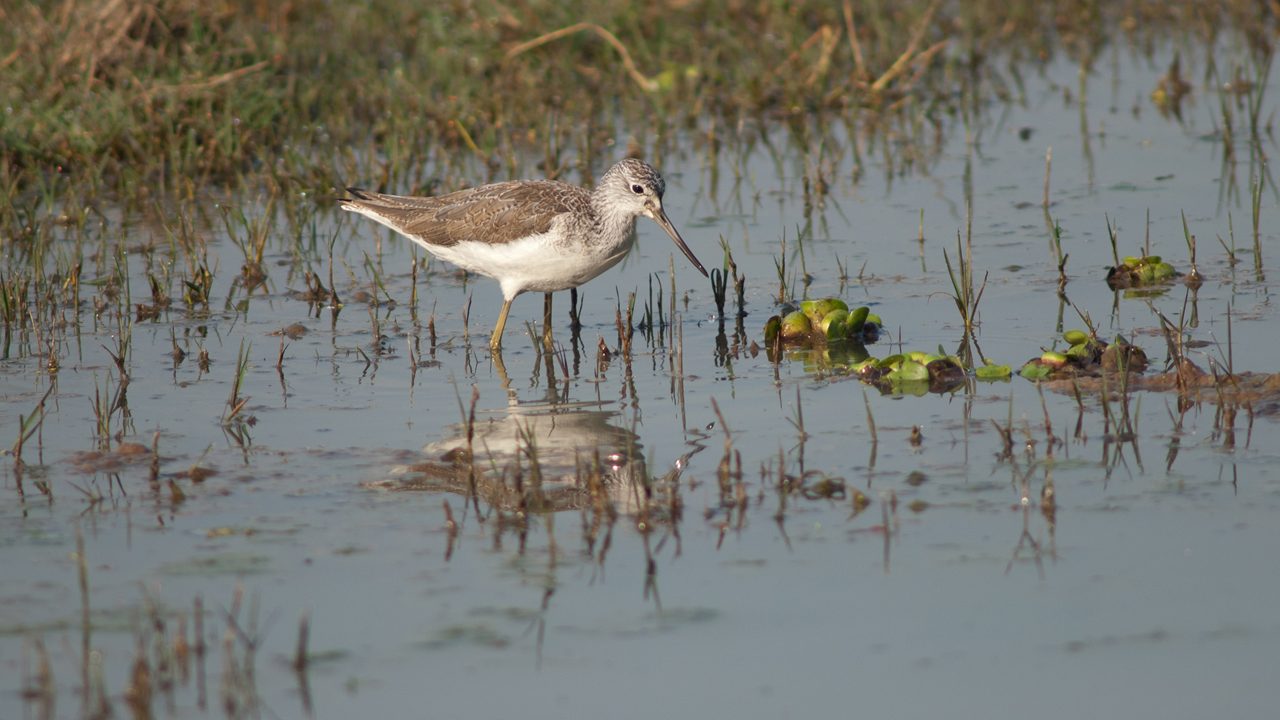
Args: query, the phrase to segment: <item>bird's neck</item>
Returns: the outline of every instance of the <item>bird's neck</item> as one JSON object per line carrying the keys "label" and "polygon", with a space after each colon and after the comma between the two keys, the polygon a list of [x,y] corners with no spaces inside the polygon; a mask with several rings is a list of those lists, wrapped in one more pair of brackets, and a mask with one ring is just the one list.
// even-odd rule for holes
{"label": "bird's neck", "polygon": [[619,248],[630,245],[634,240],[635,234],[636,214],[619,210],[615,204],[609,202],[607,198],[597,194],[593,194],[592,200],[594,220],[594,232],[598,237],[608,238],[612,247]]}

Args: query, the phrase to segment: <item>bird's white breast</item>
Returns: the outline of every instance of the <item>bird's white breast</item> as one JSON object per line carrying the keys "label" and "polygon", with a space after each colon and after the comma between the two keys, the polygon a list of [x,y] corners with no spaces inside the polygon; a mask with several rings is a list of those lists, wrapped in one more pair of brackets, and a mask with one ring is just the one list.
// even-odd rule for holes
{"label": "bird's white breast", "polygon": [[588,244],[562,242],[562,234],[554,226],[552,231],[501,244],[467,241],[450,246],[431,247],[431,251],[440,258],[471,272],[496,279],[501,283],[505,299],[510,299],[523,292],[551,292],[576,287],[596,277],[625,257],[633,244],[634,231],[620,242]]}

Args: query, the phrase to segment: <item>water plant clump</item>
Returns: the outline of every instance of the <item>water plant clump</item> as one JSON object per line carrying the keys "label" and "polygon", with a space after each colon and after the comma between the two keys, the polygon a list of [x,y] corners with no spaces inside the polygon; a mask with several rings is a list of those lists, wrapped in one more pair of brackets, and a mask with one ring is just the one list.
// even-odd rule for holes
{"label": "water plant clump", "polygon": [[929,393],[947,393],[962,389],[971,378],[986,381],[1008,380],[1013,372],[1009,366],[990,362],[975,368],[968,368],[959,356],[946,353],[941,347],[933,352],[918,350],[906,351],[879,358],[872,356],[862,342],[844,340],[815,345],[810,343],[782,344],[777,355],[772,345],[768,350],[771,359],[776,362],[783,358],[802,364],[805,372],[817,376],[852,376],[886,394],[919,396]]}
{"label": "water plant clump", "polygon": [[1160,256],[1151,255],[1143,257],[1126,256],[1121,264],[1109,268],[1105,280],[1113,290],[1161,285],[1169,283],[1181,275],[1170,263],[1163,261]]}
{"label": "water plant clump", "polygon": [[1094,377],[1106,372],[1124,372],[1141,373],[1147,368],[1148,362],[1145,352],[1118,334],[1114,342],[1108,343],[1082,330],[1074,329],[1063,332],[1063,338],[1069,345],[1065,351],[1045,350],[1041,355],[1026,362],[1018,372],[1024,377],[1033,380],[1054,380],[1082,376]]}
{"label": "water plant clump", "polygon": [[783,305],[780,314],[772,316],[765,323],[764,334],[767,347],[774,348],[823,348],[830,344],[854,343],[859,344],[873,343],[878,339],[883,322],[879,316],[871,313],[869,307],[863,306],[851,310],[843,300],[832,296],[817,300],[805,300],[797,305],[789,303]]}
{"label": "water plant clump", "polygon": [[959,357],[940,353],[928,353],[921,351],[912,351],[905,353],[895,354],[882,359],[869,358],[853,369],[862,381],[875,386],[887,393],[922,395],[926,392],[942,393],[955,391],[966,384],[968,376]]}

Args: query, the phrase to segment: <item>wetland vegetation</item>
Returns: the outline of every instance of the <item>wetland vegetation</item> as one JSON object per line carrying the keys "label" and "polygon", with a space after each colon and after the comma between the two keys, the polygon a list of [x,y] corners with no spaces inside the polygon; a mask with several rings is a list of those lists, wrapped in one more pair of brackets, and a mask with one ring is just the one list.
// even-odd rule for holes
{"label": "wetland vegetation", "polygon": [[[679,690],[692,711],[753,717],[847,708],[850,676],[866,711],[1013,716],[1033,704],[1050,717],[1131,712],[1261,714],[1278,699],[1268,679],[1277,631],[1263,600],[1280,589],[1268,567],[1277,547],[1280,323],[1268,288],[1276,233],[1274,46],[1280,26],[1275,2],[574,2],[202,3],[189,0],[67,0],[0,5],[0,433],[1,673],[0,716],[403,715],[429,702],[439,716],[566,716],[611,706],[621,718],[654,712],[624,700],[639,687]],[[493,288],[337,211],[338,188],[355,183],[399,194],[434,194],[499,180],[548,176],[586,185],[622,155],[642,155],[665,172],[670,217],[712,271],[707,286],[644,227],[639,252],[560,302],[551,349],[543,348],[533,300],[516,303],[505,354],[488,352],[485,332],[498,312]],[[1082,704],[1057,695],[1097,687]]]}

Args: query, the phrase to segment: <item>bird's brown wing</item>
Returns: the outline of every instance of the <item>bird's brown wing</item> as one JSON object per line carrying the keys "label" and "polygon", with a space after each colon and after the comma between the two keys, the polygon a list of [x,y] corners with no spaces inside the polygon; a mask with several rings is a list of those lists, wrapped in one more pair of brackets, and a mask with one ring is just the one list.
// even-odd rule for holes
{"label": "bird's brown wing", "polygon": [[464,241],[481,241],[500,244],[548,231],[555,217],[566,212],[585,212],[590,206],[588,193],[578,187],[555,181],[503,182],[435,197],[396,196],[349,188],[354,198],[342,201],[360,208],[362,212],[375,215],[403,234],[415,237],[428,245],[451,246]]}

